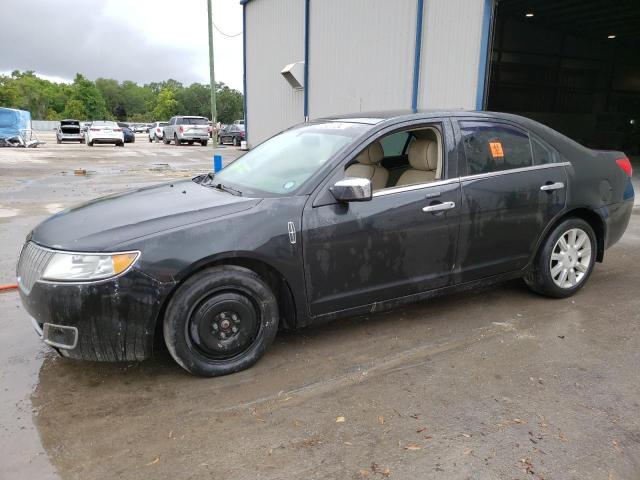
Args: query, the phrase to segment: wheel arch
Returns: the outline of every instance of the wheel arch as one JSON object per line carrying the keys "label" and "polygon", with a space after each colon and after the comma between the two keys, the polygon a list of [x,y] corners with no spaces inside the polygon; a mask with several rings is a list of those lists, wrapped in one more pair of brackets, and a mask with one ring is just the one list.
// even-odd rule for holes
{"label": "wheel arch", "polygon": [[602,263],[604,256],[606,233],[606,223],[599,213],[589,208],[585,207],[578,207],[564,212],[552,221],[541,236],[536,247],[532,260],[535,258],[540,248],[549,235],[557,225],[569,218],[579,218],[587,222],[593,230],[596,237],[596,261]]}
{"label": "wheel arch", "polygon": [[279,270],[269,263],[261,259],[248,255],[225,254],[199,261],[193,264],[180,274],[179,280],[173,287],[165,299],[156,319],[154,338],[154,343],[158,346],[158,342],[163,340],[163,326],[166,309],[180,286],[189,278],[203,270],[222,265],[232,265],[246,268],[256,273],[272,290],[278,302],[280,328],[287,329],[295,329],[297,324],[296,307],[296,301],[287,279]]}

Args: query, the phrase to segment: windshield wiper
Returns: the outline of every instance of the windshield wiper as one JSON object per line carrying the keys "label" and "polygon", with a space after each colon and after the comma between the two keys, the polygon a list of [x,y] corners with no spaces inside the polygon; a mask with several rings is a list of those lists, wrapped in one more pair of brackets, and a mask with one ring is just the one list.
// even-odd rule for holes
{"label": "windshield wiper", "polygon": [[241,196],[242,192],[241,191],[231,187],[221,184],[223,183],[219,183],[213,187],[222,191],[225,191],[232,194],[237,196]]}

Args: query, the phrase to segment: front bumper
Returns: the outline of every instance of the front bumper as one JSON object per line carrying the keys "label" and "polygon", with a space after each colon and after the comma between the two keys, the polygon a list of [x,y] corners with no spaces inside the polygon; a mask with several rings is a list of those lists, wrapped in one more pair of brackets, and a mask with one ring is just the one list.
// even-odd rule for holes
{"label": "front bumper", "polygon": [[140,361],[152,355],[155,330],[162,306],[174,284],[161,283],[134,268],[122,276],[101,282],[69,284],[37,281],[28,294],[19,289],[21,300],[27,312],[33,319],[34,327],[46,343],[60,351],[64,356],[79,359],[98,361]]}

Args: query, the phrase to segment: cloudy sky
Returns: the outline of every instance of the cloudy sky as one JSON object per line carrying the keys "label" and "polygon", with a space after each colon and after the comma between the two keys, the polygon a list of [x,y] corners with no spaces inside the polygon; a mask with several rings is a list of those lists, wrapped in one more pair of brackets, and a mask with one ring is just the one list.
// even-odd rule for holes
{"label": "cloudy sky", "polygon": [[[140,84],[172,78],[187,84],[195,82],[209,83],[208,61],[207,0],[9,0],[3,3],[3,11],[11,11],[11,15],[0,15],[0,72],[5,73],[14,70],[32,70],[48,79],[70,81],[78,71],[91,79],[102,77],[136,81]],[[242,90],[242,34],[229,39],[214,29],[216,80],[224,82],[236,89]],[[225,34],[234,35],[242,32],[242,8],[237,0],[213,0],[214,23]]]}

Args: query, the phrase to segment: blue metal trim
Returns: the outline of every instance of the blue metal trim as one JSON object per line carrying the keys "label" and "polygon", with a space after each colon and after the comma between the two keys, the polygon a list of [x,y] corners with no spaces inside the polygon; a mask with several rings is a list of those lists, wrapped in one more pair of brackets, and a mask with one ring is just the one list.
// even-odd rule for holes
{"label": "blue metal trim", "polygon": [[304,14],[305,16],[304,20],[305,24],[304,43],[304,100],[303,113],[305,121],[309,120],[308,119],[308,94],[309,76],[308,72],[309,68],[309,36],[310,14],[310,0],[305,0],[305,10]]}
{"label": "blue metal trim", "polygon": [[250,0],[244,0],[240,3],[243,5],[243,108],[245,131],[245,141],[249,142],[248,141],[249,133],[248,126],[247,103],[247,62],[246,29],[246,4]]}
{"label": "blue metal trim", "polygon": [[485,97],[488,54],[488,49],[491,32],[491,22],[493,11],[493,0],[484,0],[484,7],[480,50],[480,61],[478,71],[478,78],[476,100],[476,109],[481,111],[484,107],[484,103]]}
{"label": "blue metal trim", "polygon": [[424,0],[417,0],[416,32],[415,43],[415,49],[414,66],[413,79],[412,98],[411,107],[414,113],[417,112],[418,97],[418,93],[420,81],[420,66],[422,42],[423,30]]}

